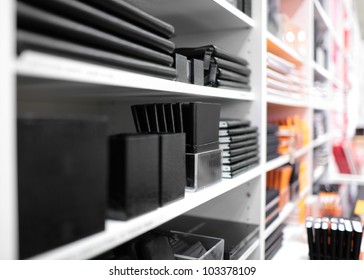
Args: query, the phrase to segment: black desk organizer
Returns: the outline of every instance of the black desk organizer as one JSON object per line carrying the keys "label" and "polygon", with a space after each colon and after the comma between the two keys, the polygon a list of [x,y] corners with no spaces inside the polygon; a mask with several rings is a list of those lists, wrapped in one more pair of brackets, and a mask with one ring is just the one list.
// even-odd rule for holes
{"label": "black desk organizer", "polygon": [[126,220],[148,212],[174,201],[184,197],[185,180],[185,159],[184,155],[185,137],[185,133],[178,133],[172,134],[164,133],[162,134],[120,134],[111,136],[109,142],[110,161],[109,164],[109,206],[108,217],[113,219],[122,220]]}
{"label": "black desk organizer", "polygon": [[221,152],[218,141],[218,131],[220,111],[220,104],[196,102],[197,103],[149,104],[134,105],[131,107],[137,132],[142,133],[186,133],[186,143],[185,147],[186,155],[186,163],[187,189],[197,190],[207,185],[215,183],[221,179]]}
{"label": "black desk organizer", "polygon": [[219,47],[211,45],[192,48],[179,48],[175,49],[174,65],[177,72],[177,81],[207,86],[228,88],[250,90],[250,75],[251,71],[248,64],[248,61],[240,57],[234,56]]}
{"label": "black desk organizer", "polygon": [[51,118],[28,116],[24,116],[18,119],[17,139],[18,163],[18,200],[19,222],[19,258],[25,259],[103,230],[106,214],[107,166],[107,118],[95,117],[73,117]]}

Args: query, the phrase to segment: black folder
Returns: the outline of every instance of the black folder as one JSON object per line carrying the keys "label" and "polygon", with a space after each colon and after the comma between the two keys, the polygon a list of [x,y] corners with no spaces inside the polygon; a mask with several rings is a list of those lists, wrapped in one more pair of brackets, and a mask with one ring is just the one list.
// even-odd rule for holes
{"label": "black folder", "polygon": [[252,145],[257,145],[258,143],[258,139],[256,138],[252,139],[251,139],[240,141],[241,142],[231,143],[220,143],[219,145],[220,149],[226,150],[242,148],[242,147],[246,147]]}
{"label": "black folder", "polygon": [[224,164],[222,167],[222,171],[225,172],[231,172],[247,166],[257,162],[259,159],[260,158],[256,156],[254,157],[253,157],[235,164],[227,165]]}
{"label": "black folder", "polygon": [[[172,105],[173,111],[174,120],[175,132],[184,132],[184,128],[182,108],[182,103],[177,103]],[[188,135],[186,132],[186,145],[188,142]]]}
{"label": "black folder", "polygon": [[241,83],[225,80],[221,79],[217,79],[216,81],[217,87],[226,88],[240,89],[247,90],[247,91],[251,90],[251,86],[245,83]]}
{"label": "black folder", "polygon": [[250,146],[244,147],[236,149],[224,150],[223,153],[223,157],[232,157],[236,156],[249,152],[253,151],[257,151],[258,149],[258,145],[252,145]]}
{"label": "black folder", "polygon": [[222,177],[225,178],[235,178],[233,177],[237,176],[245,171],[246,171],[254,167],[258,164],[258,161],[254,162],[253,163],[243,167],[236,170],[227,172],[227,171],[222,172]]}
{"label": "black folder", "polygon": [[312,261],[314,258],[314,247],[313,230],[313,225],[312,221],[306,220],[306,227],[308,240],[309,252],[309,257]]}
{"label": "black folder", "polygon": [[360,255],[361,245],[363,233],[363,228],[361,222],[357,221],[352,221],[353,233],[353,244],[352,259],[357,260],[358,260]]}
{"label": "black folder", "polygon": [[255,132],[259,129],[256,127],[243,127],[239,128],[223,129],[220,128],[219,132],[219,136],[225,136],[240,135],[249,133],[254,132]]}
{"label": "black folder", "polygon": [[321,227],[321,237],[322,235],[321,246],[323,259],[327,260],[329,255],[328,254],[328,223],[326,222],[322,222]]}
{"label": "black folder", "polygon": [[167,104],[163,104],[166,118],[167,129],[167,133],[168,132],[172,133],[177,132],[175,127],[174,116],[173,109],[173,105],[170,103],[165,103]]}
{"label": "black folder", "polygon": [[314,224],[315,242],[314,241],[315,249],[315,259],[318,260],[322,259],[321,254],[322,254],[321,249],[321,221],[317,221],[317,219]]}
{"label": "black folder", "polygon": [[173,42],[128,22],[121,17],[114,16],[90,5],[76,0],[23,0],[24,2],[28,2],[59,15],[63,17],[66,17],[84,24],[115,35],[121,38],[124,38],[142,45],[165,52],[170,53],[174,51],[175,46]]}
{"label": "black folder", "polygon": [[137,130],[137,132],[142,132],[144,133],[151,132],[151,126],[150,128],[149,118],[146,106],[142,105],[135,105],[131,106],[131,107],[135,125]]}
{"label": "black folder", "polygon": [[249,76],[251,72],[251,70],[245,65],[240,64],[227,60],[217,57],[213,57],[213,60],[217,65],[219,69],[224,69],[232,71],[245,76]]}
{"label": "black folder", "polygon": [[35,8],[24,3],[18,2],[17,5],[17,21],[19,29],[24,29],[65,40],[78,44],[111,52],[145,60],[167,66],[172,66],[173,62],[172,56],[151,49],[115,36],[73,21],[39,9]]}
{"label": "black folder", "polygon": [[332,222],[331,220],[330,227],[330,259],[335,260],[337,259],[337,237],[338,225],[336,222]]}
{"label": "black folder", "polygon": [[240,162],[241,162],[248,159],[252,157],[256,157],[258,154],[258,152],[257,151],[254,151],[250,152],[243,154],[232,157],[224,157],[223,160],[223,164],[234,164]]}
{"label": "black folder", "polygon": [[249,126],[251,122],[249,120],[231,119],[221,119],[219,123],[219,128],[223,129],[228,128],[232,128],[245,127]]}
{"label": "black folder", "polygon": [[228,70],[223,69],[218,67],[217,70],[217,79],[232,81],[247,84],[250,82],[250,79],[247,77],[233,72]]}
{"label": "black folder", "polygon": [[[156,104],[156,105],[158,120],[159,131],[162,132],[168,132],[167,122],[165,110],[164,104]],[[171,131],[173,133],[174,131],[175,130]]]}
{"label": "black folder", "polygon": [[339,260],[343,259],[344,255],[344,239],[345,227],[343,223],[339,223],[338,225],[337,238],[337,259]]}
{"label": "black folder", "polygon": [[151,132],[155,133],[160,132],[159,127],[158,117],[157,108],[156,104],[148,104],[144,105],[146,108],[146,112],[147,112],[150,129],[150,133]]}
{"label": "black folder", "polygon": [[117,0],[82,0],[83,2],[90,3],[95,6],[117,17],[124,18],[130,22],[135,24],[143,28],[167,38],[171,38],[174,34],[175,30],[173,26],[157,18],[135,6],[127,2],[131,1]]}
{"label": "black folder", "polygon": [[220,144],[227,143],[234,143],[257,138],[258,134],[258,133],[253,132],[255,133],[249,133],[241,135],[229,136],[227,136],[219,137],[219,140]]}
{"label": "black folder", "polygon": [[353,231],[351,221],[346,219],[344,222],[345,229],[344,238],[344,246],[343,259],[349,260],[350,258],[351,260],[352,241]]}
{"label": "black folder", "polygon": [[100,64],[147,74],[157,77],[173,80],[176,76],[176,72],[173,68],[125,56],[87,47],[41,35],[21,30],[17,30],[17,52],[20,53],[25,50],[34,50],[72,58]]}

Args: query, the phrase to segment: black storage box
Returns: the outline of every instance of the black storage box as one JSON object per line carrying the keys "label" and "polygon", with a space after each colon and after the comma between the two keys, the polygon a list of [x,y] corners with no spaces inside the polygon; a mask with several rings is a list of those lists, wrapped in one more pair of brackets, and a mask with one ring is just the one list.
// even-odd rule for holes
{"label": "black storage box", "polygon": [[176,133],[174,134],[160,134],[160,188],[159,201],[160,207],[168,203],[173,201],[184,197],[186,182],[185,152],[185,133]]}
{"label": "black storage box", "polygon": [[30,116],[18,118],[18,135],[17,140],[18,162],[18,198],[19,220],[19,255],[21,259],[27,258],[76,240],[103,230],[104,226],[106,206],[107,174],[107,120],[101,117],[89,118],[40,118]]}
{"label": "black storage box", "polygon": [[220,104],[196,102],[197,103],[183,103],[182,107],[182,111],[184,131],[186,132],[186,153],[196,153],[203,152],[219,148],[218,140],[219,142],[219,131],[220,109]]}
{"label": "black storage box", "polygon": [[109,207],[108,216],[113,219],[124,220],[149,212],[157,208],[159,203],[159,135],[147,134],[120,134],[109,137],[109,155],[110,159],[109,164]]}
{"label": "black storage box", "polygon": [[222,154],[222,150],[218,149],[210,151],[201,153],[186,153],[186,163],[187,185],[187,189],[193,190],[197,190],[203,187],[217,182],[221,180]]}

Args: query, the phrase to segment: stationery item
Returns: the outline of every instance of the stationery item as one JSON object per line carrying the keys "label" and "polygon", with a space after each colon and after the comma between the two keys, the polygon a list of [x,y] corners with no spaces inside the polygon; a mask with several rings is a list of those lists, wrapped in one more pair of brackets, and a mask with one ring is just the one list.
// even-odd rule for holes
{"label": "stationery item", "polygon": [[249,120],[233,119],[221,119],[219,122],[219,127],[220,129],[231,128],[246,127],[250,126],[251,122]]}
{"label": "stationery item", "polygon": [[109,140],[109,208],[108,215],[110,219],[126,220],[148,212],[157,208],[159,199],[160,178],[159,159],[159,135],[148,134],[120,134],[116,135],[112,135]]}
{"label": "stationery item", "polygon": [[233,178],[246,171],[258,165],[258,159],[255,163],[254,161],[253,163],[243,167],[237,169],[233,171],[223,171],[222,173],[222,177],[225,178],[229,178],[229,179]]}
{"label": "stationery item", "polygon": [[188,70],[189,64],[187,58],[184,56],[176,53],[175,56],[174,62],[174,66],[177,72],[177,79],[175,79],[179,82],[188,83],[190,83],[190,81],[188,77],[189,69]]}
{"label": "stationery item", "polygon": [[227,88],[235,88],[247,90],[251,90],[251,86],[244,83],[240,83],[226,80],[220,79],[216,79],[216,84],[218,87]]}
{"label": "stationery item", "polygon": [[106,51],[121,55],[127,56],[131,58],[136,58],[166,66],[172,66],[173,62],[173,59],[170,55],[160,52],[151,49],[124,39],[104,32],[72,20],[67,19],[31,6],[21,2],[17,2],[17,21],[18,27],[35,33],[40,33],[47,36],[92,48]]}
{"label": "stationery item", "polygon": [[158,64],[113,53],[76,44],[61,40],[18,29],[17,34],[17,53],[19,54],[27,50],[39,51],[86,61],[114,67],[142,73],[153,76],[172,80],[175,79],[176,75],[175,69]]}
{"label": "stationery item", "polygon": [[354,260],[358,260],[360,255],[362,238],[363,236],[363,228],[361,222],[357,221],[352,221],[353,235],[353,240],[352,259]]}
{"label": "stationery item", "polygon": [[345,219],[344,222],[345,229],[344,238],[344,242],[343,247],[344,245],[343,254],[343,259],[349,260],[350,258],[351,260],[352,252],[351,254],[352,248],[352,242],[353,230],[352,225],[350,220]]}
{"label": "stationery item", "polygon": [[148,105],[144,105],[145,109],[146,113],[147,111],[147,116],[150,128],[149,132],[155,133],[160,132],[159,127],[158,115],[157,110],[157,105],[155,104],[146,104]]}
{"label": "stationery item", "polygon": [[322,255],[321,247],[322,242],[321,227],[321,221],[317,221],[317,219],[314,224],[315,240],[315,255],[316,255],[315,259],[318,260],[322,259],[321,255]]}
{"label": "stationery item", "polygon": [[225,136],[240,135],[255,132],[257,132],[258,128],[256,127],[242,127],[240,128],[222,129],[221,127],[219,130],[219,136]]}
{"label": "stationery item", "polygon": [[151,132],[150,124],[149,122],[149,118],[146,106],[142,105],[135,105],[131,106],[132,113],[137,132]]}
{"label": "stationery item", "polygon": [[[175,132],[180,133],[184,132],[183,114],[182,109],[182,104],[180,103],[176,103],[172,105],[173,111],[174,124]],[[186,135],[186,143],[188,143],[188,135]]]}
{"label": "stationery item", "polygon": [[250,152],[254,151],[258,151],[258,145],[253,145],[249,146],[235,149],[224,150],[223,152],[223,156],[224,158],[233,157],[244,154]]}
{"label": "stationery item", "polygon": [[337,236],[338,226],[337,222],[331,221],[330,224],[330,259],[335,260],[337,259]]}
{"label": "stationery item", "polygon": [[167,133],[168,132],[172,133],[177,132],[175,126],[174,116],[173,109],[173,104],[169,103],[165,104],[163,104],[164,109],[166,118],[167,129]]}
{"label": "stationery item", "polygon": [[[162,132],[168,132],[167,120],[166,115],[165,108],[164,104],[156,104],[157,114],[158,123],[159,131]],[[173,133],[174,131],[175,130],[171,131]]]}
{"label": "stationery item", "polygon": [[253,151],[251,152],[250,152],[236,156],[233,157],[223,158],[223,164],[234,164],[248,159],[252,157],[256,157],[258,156],[258,152],[257,151]]}
{"label": "stationery item", "polygon": [[250,81],[251,80],[247,77],[228,70],[226,70],[222,68],[218,68],[217,71],[217,79],[222,80],[232,81],[240,83],[248,84]]}
{"label": "stationery item", "polygon": [[48,1],[36,0],[22,0],[22,2],[26,2],[56,14],[73,20],[116,36],[126,39],[144,46],[168,53],[173,53],[175,46],[173,42],[127,21],[125,17],[117,17],[111,14],[93,6],[89,3],[76,0],[52,0]]}
{"label": "stationery item", "polygon": [[321,227],[321,234],[322,238],[321,243],[321,247],[322,251],[323,259],[328,259],[329,256],[328,251],[328,241],[329,243],[328,234],[328,222],[322,222]]}
{"label": "stationery item", "polygon": [[81,1],[89,3],[105,11],[120,18],[124,18],[128,21],[143,28],[166,38],[171,38],[174,34],[175,30],[173,26],[153,16],[136,6],[137,2],[133,1],[117,0],[105,0],[101,1],[97,0],[83,0]]}
{"label": "stationery item", "polygon": [[227,165],[224,164],[222,167],[222,171],[227,171],[229,172],[234,171],[243,167],[245,167],[252,164],[257,162],[259,159],[259,157],[258,156],[254,156],[250,158],[233,164]]}
{"label": "stationery item", "polygon": [[252,145],[257,145],[258,143],[258,139],[256,138],[253,139],[245,140],[239,142],[231,143],[220,143],[219,145],[220,149],[223,149],[224,151],[229,150],[231,150],[246,147]]}
{"label": "stationery item", "polygon": [[309,256],[312,261],[314,258],[315,253],[314,244],[313,227],[313,222],[308,220],[308,222],[306,219],[306,224],[305,224],[307,232],[308,241],[309,249]]}
{"label": "stationery item", "polygon": [[344,259],[344,238],[345,228],[344,224],[340,222],[338,225],[337,238],[337,259],[342,260],[340,259]]}
{"label": "stationery item", "polygon": [[227,136],[221,137],[219,139],[220,144],[235,143],[245,141],[245,140],[256,139],[258,135],[258,133],[247,133],[247,134],[231,136]]}
{"label": "stationery item", "polygon": [[17,191],[18,201],[18,251],[20,259],[25,259],[96,233],[104,230],[106,203],[107,175],[107,119],[103,117],[73,116],[50,117],[30,115],[22,115],[17,121],[17,161],[18,187]]}
{"label": "stationery item", "polygon": [[217,66],[218,69],[224,69],[229,70],[234,72],[248,77],[249,75],[250,77],[251,72],[250,68],[247,67],[247,65],[244,65],[228,60],[217,57],[213,57],[212,60]]}

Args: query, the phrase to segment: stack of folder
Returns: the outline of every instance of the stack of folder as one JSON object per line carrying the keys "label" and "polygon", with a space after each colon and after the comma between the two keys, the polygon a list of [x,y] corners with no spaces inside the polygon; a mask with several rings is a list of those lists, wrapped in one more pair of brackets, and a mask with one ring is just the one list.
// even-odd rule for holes
{"label": "stack of folder", "polygon": [[176,58],[175,62],[177,70],[177,80],[183,82],[191,83],[208,86],[226,88],[250,90],[250,75],[251,71],[247,60],[241,57],[235,56],[225,50],[213,45],[208,45],[192,48],[178,48],[175,50]]}
{"label": "stack of folder", "polygon": [[17,2],[17,53],[27,50],[39,51],[119,68],[173,80],[176,76],[176,72],[173,66],[173,53],[176,45],[169,39],[174,35],[174,27],[169,24],[158,19],[123,0],[106,0],[102,1],[92,0],[51,0],[47,1],[37,0],[22,0]]}
{"label": "stack of folder", "polygon": [[267,189],[271,189],[275,190],[279,192],[279,210],[282,210],[286,203],[289,202],[290,198],[290,183],[292,172],[293,169],[291,165],[286,165],[271,171],[267,173],[266,182]]}
{"label": "stack of folder", "polygon": [[266,210],[265,217],[265,227],[267,228],[279,215],[279,191],[274,189],[267,189],[266,192],[266,203],[265,212]]}
{"label": "stack of folder", "polygon": [[278,132],[279,126],[274,124],[267,124],[267,161],[271,160],[277,157],[279,157],[278,150],[279,143],[278,136]]}
{"label": "stack of folder", "polygon": [[271,260],[282,246],[283,239],[284,237],[283,230],[285,226],[284,224],[281,224],[273,233],[266,238],[265,244],[265,259],[267,260]]}
{"label": "stack of folder", "polygon": [[236,119],[221,119],[219,125],[219,139],[220,147],[223,151],[223,163],[222,170],[223,178],[232,178],[251,167],[259,163],[258,144],[258,127],[250,126],[250,122]]}
{"label": "stack of folder", "polygon": [[144,104],[134,105],[131,107],[136,129],[138,133],[186,133],[186,168],[187,186],[195,190],[207,185],[209,185],[221,180],[221,151],[219,148],[219,132],[220,104],[199,102],[192,103],[175,103],[153,104]]}
{"label": "stack of folder", "polygon": [[312,260],[358,260],[360,255],[360,251],[363,233],[363,227],[361,222],[355,220],[332,218],[330,219],[326,217],[314,219],[311,217],[307,217],[306,223],[309,251],[309,258]]}
{"label": "stack of folder", "polygon": [[267,61],[267,80],[268,92],[275,95],[286,96],[297,98],[301,98],[308,94],[307,86],[307,82],[296,65],[272,53],[268,52]]}

